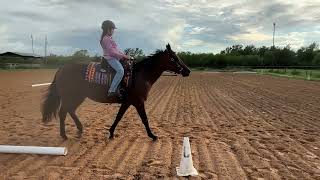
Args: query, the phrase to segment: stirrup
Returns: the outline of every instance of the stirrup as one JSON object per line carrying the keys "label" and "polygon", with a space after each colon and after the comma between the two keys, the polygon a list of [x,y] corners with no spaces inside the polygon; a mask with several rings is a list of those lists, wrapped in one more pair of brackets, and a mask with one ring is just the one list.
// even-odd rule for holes
{"label": "stirrup", "polygon": [[101,68],[100,71],[100,72],[105,73],[106,71],[106,70]]}
{"label": "stirrup", "polygon": [[120,97],[122,95],[118,92],[108,92],[108,96],[113,96]]}

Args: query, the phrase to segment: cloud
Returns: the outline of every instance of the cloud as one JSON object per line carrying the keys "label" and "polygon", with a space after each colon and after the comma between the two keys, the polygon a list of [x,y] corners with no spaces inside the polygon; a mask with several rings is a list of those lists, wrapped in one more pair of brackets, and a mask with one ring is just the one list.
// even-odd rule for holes
{"label": "cloud", "polygon": [[226,37],[232,40],[237,41],[245,41],[252,42],[252,44],[253,44],[260,41],[264,41],[271,40],[272,38],[272,36],[270,35],[258,32],[258,30],[256,29],[249,29],[247,33],[233,35],[227,36]]}
{"label": "cloud", "polygon": [[124,0],[89,0],[28,0],[24,1],[12,0],[7,2],[0,7],[0,51],[30,51],[30,35],[35,36],[35,46],[38,54],[43,54],[43,48],[44,36],[48,36],[50,53],[61,54],[71,54],[78,49],[87,49],[93,54],[101,54],[101,49],[99,43],[101,22],[107,19],[113,20],[118,28],[114,37],[122,49],[130,47],[138,47],[142,49],[148,54],[159,48],[164,48],[166,43],[171,43],[173,48],[180,51],[208,52],[216,52],[234,44],[250,44],[271,46],[272,40],[273,22],[276,22],[276,44],[283,46],[289,44],[295,48],[306,45],[314,41],[319,42],[318,32],[320,31],[320,2],[308,0],[299,1],[297,0],[289,1],[271,0],[267,1],[259,0],[242,0],[238,1],[224,0],[211,1],[207,0],[157,0],[153,1],[141,0],[134,1]]}

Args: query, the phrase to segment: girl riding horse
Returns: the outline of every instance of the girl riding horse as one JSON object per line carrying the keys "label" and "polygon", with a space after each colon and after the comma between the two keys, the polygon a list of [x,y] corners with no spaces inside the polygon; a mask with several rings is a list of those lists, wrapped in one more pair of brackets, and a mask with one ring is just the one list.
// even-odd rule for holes
{"label": "girl riding horse", "polygon": [[49,122],[58,112],[60,121],[60,136],[67,139],[65,131],[65,121],[67,113],[69,113],[78,128],[78,134],[81,135],[83,127],[75,112],[78,107],[87,97],[97,102],[106,103],[120,103],[121,106],[115,120],[112,125],[109,131],[109,138],[113,138],[115,128],[128,108],[132,105],[135,107],[146,129],[148,136],[154,140],[158,139],[152,132],[149,126],[148,119],[145,110],[145,102],[152,85],[154,84],[164,71],[171,71],[180,74],[184,77],[189,76],[191,71],[189,69],[171,48],[169,43],[164,51],[158,51],[154,54],[133,65],[132,80],[132,85],[129,87],[126,98],[120,101],[116,100],[112,97],[105,95],[106,87],[103,85],[90,83],[83,78],[83,73],[87,66],[83,64],[69,64],[59,69],[56,73],[53,81],[49,88],[42,106],[42,114],[44,122]]}

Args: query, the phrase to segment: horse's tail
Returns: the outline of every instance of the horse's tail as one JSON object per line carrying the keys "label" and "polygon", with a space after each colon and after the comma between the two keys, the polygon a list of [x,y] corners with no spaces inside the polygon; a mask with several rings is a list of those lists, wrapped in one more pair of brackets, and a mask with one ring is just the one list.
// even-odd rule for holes
{"label": "horse's tail", "polygon": [[57,72],[53,81],[48,89],[47,93],[44,100],[41,108],[42,116],[42,121],[44,122],[48,122],[52,119],[53,115],[55,118],[60,107],[61,99],[58,93],[56,85],[56,77],[58,72]]}

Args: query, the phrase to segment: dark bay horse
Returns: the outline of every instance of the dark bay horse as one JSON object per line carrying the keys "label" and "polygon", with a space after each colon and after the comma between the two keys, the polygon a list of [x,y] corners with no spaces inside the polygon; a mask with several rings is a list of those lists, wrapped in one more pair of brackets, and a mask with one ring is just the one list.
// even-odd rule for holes
{"label": "dark bay horse", "polygon": [[121,101],[107,96],[107,87],[97,84],[90,83],[83,78],[83,72],[87,65],[85,64],[68,64],[59,69],[56,73],[53,81],[49,88],[41,109],[43,118],[43,122],[49,122],[58,113],[60,121],[60,136],[67,139],[65,131],[65,120],[67,113],[73,118],[78,130],[78,135],[81,135],[83,127],[75,112],[79,106],[87,97],[97,102],[106,103],[121,103],[121,106],[115,120],[112,125],[109,131],[110,133],[109,137],[110,139],[114,137],[114,131],[117,125],[128,108],[132,105],[135,107],[146,129],[148,136],[154,140],[158,139],[152,132],[149,126],[148,119],[145,110],[145,102],[152,85],[154,84],[164,71],[171,71],[180,74],[184,77],[189,75],[191,71],[189,69],[171,48],[169,43],[164,51],[158,51],[154,54],[133,65],[133,75],[132,84],[128,90],[126,98]]}

